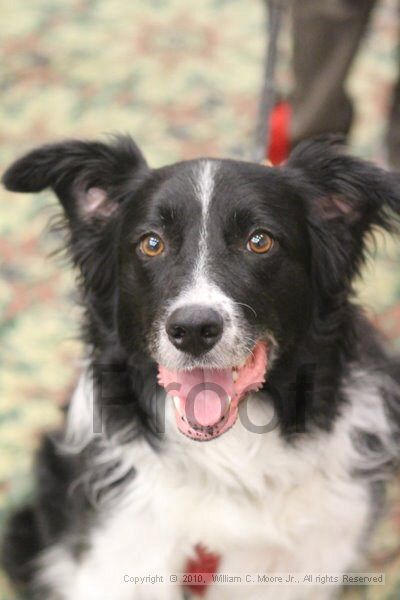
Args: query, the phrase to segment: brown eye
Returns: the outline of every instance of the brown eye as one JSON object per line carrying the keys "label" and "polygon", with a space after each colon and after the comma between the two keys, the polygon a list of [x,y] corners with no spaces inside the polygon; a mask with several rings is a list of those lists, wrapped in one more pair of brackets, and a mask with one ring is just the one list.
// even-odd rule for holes
{"label": "brown eye", "polygon": [[264,254],[269,252],[272,248],[274,244],[273,238],[265,231],[259,230],[253,233],[250,237],[247,243],[247,249],[252,252],[258,254]]}
{"label": "brown eye", "polygon": [[143,237],[140,243],[140,250],[147,256],[151,257],[155,257],[160,255],[164,252],[165,246],[163,241],[158,235],[154,233],[150,233]]}

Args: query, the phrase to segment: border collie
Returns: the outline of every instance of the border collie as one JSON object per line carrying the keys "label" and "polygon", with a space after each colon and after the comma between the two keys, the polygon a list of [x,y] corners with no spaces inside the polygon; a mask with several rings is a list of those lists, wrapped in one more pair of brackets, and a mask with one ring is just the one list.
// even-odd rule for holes
{"label": "border collie", "polygon": [[[55,600],[174,600],[192,596],[188,588],[167,583],[171,574],[182,573],[200,546],[218,557],[219,574],[294,573],[342,573],[361,564],[364,547],[382,505],[384,482],[398,465],[400,421],[400,363],[388,354],[353,297],[353,282],[366,258],[368,237],[377,228],[393,231],[400,213],[400,177],[348,155],[336,140],[316,140],[298,145],[285,165],[278,168],[245,162],[204,158],[152,170],[130,137],[114,137],[110,142],[70,141],[38,148],[14,162],[2,178],[7,190],[32,193],[51,187],[62,204],[70,256],[79,273],[79,284],[85,308],[84,337],[88,350],[87,362],[70,402],[63,431],[45,436],[37,458],[35,500],[12,517],[4,540],[3,562],[10,577],[33,597]],[[330,598],[335,588],[302,586],[269,587],[256,582],[250,586],[212,584],[202,590],[208,599],[293,599]],[[150,584],[149,574],[165,577],[164,584]],[[143,577],[141,584],[131,583],[137,575]]]}

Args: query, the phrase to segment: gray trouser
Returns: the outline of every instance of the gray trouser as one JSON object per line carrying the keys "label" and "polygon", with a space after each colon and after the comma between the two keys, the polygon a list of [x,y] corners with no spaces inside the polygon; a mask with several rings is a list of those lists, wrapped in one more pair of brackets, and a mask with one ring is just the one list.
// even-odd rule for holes
{"label": "gray trouser", "polygon": [[[291,137],[293,145],[305,138],[326,133],[348,133],[352,122],[353,110],[352,103],[345,90],[346,78],[366,29],[370,15],[377,0],[293,0],[293,33],[294,37],[293,64],[295,83],[295,91],[292,98],[293,114]],[[387,136],[389,160],[393,167],[400,168],[400,74],[394,89]]]}

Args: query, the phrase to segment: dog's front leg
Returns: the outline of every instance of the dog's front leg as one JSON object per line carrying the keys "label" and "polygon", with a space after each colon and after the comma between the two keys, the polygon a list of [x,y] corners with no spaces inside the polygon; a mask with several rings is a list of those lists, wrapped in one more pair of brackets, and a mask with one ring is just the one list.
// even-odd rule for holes
{"label": "dog's front leg", "polygon": [[67,596],[68,600],[124,600],[183,600],[184,596],[180,586],[171,581],[173,569],[165,555],[155,546],[150,553],[144,542],[141,560],[137,556],[132,560],[119,559],[110,551],[108,565],[97,565],[93,562],[86,564],[82,569],[73,592]]}
{"label": "dog's front leg", "polygon": [[40,597],[51,600],[183,600],[184,596],[181,587],[174,583],[173,575],[182,570],[183,558],[171,541],[162,540],[162,533],[144,522],[148,520],[143,517],[142,526],[126,522],[123,529],[108,528],[92,536],[91,543],[86,552],[78,558],[72,555],[67,545],[62,544],[49,550],[42,556],[40,569],[36,579],[36,587],[46,590]]}

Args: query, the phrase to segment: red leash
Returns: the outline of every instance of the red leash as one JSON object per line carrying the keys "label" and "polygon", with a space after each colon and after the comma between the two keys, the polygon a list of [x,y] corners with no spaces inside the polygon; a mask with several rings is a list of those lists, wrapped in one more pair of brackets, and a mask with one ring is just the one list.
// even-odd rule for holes
{"label": "red leash", "polygon": [[277,103],[273,109],[271,114],[269,127],[270,129],[270,134],[268,142],[267,155],[267,159],[274,165],[278,165],[284,162],[287,158],[290,152],[290,124],[292,112],[289,103],[283,101]]}

